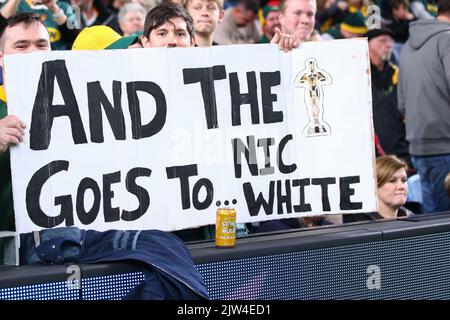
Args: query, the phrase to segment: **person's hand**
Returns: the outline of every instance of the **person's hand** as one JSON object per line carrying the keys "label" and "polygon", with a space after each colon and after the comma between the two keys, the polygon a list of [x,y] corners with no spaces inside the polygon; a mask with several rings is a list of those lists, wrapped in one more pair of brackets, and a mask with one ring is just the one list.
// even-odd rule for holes
{"label": "person's hand", "polygon": [[26,124],[17,117],[13,115],[9,115],[0,120],[0,154],[6,151],[10,145],[14,145],[19,143],[23,141],[24,131]]}
{"label": "person's hand", "polygon": [[59,12],[59,7],[56,3],[56,0],[38,0],[47,7],[52,13],[56,13]]}
{"label": "person's hand", "polygon": [[279,48],[285,52],[291,51],[292,49],[297,48],[300,44],[302,42],[293,35],[282,33],[280,29],[276,27],[276,31],[275,34],[270,42],[272,44],[278,44]]}

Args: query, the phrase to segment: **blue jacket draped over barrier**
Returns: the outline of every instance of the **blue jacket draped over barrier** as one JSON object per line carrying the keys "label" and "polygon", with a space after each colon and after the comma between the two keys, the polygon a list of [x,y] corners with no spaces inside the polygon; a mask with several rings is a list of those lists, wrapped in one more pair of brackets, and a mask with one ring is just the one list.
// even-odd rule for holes
{"label": "blue jacket draped over barrier", "polygon": [[89,263],[123,261],[129,261],[142,262],[145,269],[146,280],[130,291],[126,298],[131,299],[183,299],[191,300],[204,298],[209,299],[206,287],[200,274],[196,269],[189,252],[183,242],[176,236],[170,233],[157,230],[131,231],[110,230],[103,232],[88,230],[83,230],[73,227],[63,228],[46,229],[40,231],[21,235],[21,243],[20,254],[21,264],[59,264],[71,262],[76,263]]}

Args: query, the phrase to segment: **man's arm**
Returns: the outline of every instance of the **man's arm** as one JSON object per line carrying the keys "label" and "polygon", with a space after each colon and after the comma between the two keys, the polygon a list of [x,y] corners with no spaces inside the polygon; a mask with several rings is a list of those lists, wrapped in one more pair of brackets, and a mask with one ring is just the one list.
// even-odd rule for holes
{"label": "man's arm", "polygon": [[56,0],[42,0],[42,3],[47,6],[47,7],[52,13],[54,21],[58,24],[58,26],[62,25],[63,24],[67,21],[67,17],[64,11],[57,5]]}
{"label": "man's arm", "polygon": [[21,0],[9,0],[0,10],[0,14],[6,19],[7,19],[16,13]]}
{"label": "man's arm", "polygon": [[26,124],[17,117],[13,115],[8,115],[0,120],[0,154],[6,151],[10,145],[14,145],[19,143],[23,141],[24,131]]}

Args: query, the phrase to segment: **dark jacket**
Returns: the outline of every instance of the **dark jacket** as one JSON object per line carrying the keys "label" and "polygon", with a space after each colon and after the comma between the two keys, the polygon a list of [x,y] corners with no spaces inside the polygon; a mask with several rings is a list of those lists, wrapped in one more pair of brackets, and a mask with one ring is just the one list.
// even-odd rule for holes
{"label": "dark jacket", "polygon": [[88,263],[122,261],[134,261],[144,264],[146,279],[128,294],[127,299],[185,300],[208,299],[209,295],[200,273],[196,270],[189,252],[183,242],[173,234],[157,230],[129,231],[112,230],[103,232],[89,230],[87,231],[72,227],[70,228],[62,228],[46,229],[36,233],[21,234],[20,256],[22,264],[60,264],[68,262],[83,263]]}
{"label": "dark jacket", "polygon": [[398,68],[391,63],[386,63],[382,71],[373,65],[371,65],[372,98],[373,108],[373,113],[374,129],[379,139],[379,143],[386,154],[394,154],[410,163],[408,148],[408,143],[406,139],[405,128],[403,117],[398,109],[397,98],[397,86]]}

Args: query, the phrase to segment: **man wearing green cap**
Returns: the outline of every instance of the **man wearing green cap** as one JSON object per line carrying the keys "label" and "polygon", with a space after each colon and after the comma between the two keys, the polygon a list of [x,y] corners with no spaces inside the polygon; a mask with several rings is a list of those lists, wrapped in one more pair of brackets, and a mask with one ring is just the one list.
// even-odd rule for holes
{"label": "man wearing green cap", "polygon": [[329,29],[328,32],[323,34],[322,37],[323,40],[342,39],[347,39],[357,37],[362,37],[366,34],[368,30],[365,24],[365,19],[363,15],[360,11],[356,11],[358,12],[348,14],[344,19],[343,22]]}
{"label": "man wearing green cap", "polygon": [[280,28],[279,15],[279,11],[278,2],[270,2],[263,7],[262,12],[264,20],[263,29],[263,34],[258,43],[270,43],[276,32],[276,28]]}

